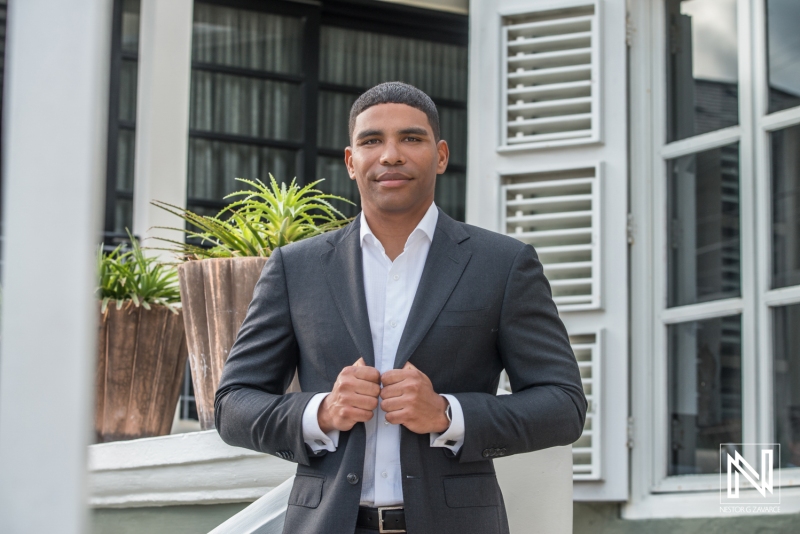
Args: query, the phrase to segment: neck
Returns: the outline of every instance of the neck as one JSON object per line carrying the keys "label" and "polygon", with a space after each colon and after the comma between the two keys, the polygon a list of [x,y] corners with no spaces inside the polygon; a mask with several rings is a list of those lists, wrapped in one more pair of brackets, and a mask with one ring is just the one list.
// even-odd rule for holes
{"label": "neck", "polygon": [[381,243],[387,255],[392,261],[403,252],[407,239],[423,218],[433,202],[432,198],[430,201],[412,211],[400,212],[386,212],[367,205],[362,207],[366,219],[372,232]]}

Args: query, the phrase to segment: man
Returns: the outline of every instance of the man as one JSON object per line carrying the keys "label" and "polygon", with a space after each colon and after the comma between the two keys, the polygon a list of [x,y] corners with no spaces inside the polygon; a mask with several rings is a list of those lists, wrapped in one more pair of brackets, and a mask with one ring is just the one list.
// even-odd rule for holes
{"label": "man", "polygon": [[[362,213],[343,229],[275,250],[263,269],[245,320],[227,361],[216,396],[216,427],[225,442],[275,455],[299,464],[286,515],[285,533],[508,533],[508,522],[491,458],[573,443],[582,432],[587,406],[576,361],[534,248],[517,240],[454,221],[433,204],[436,176],[445,172],[449,155],[447,143],[440,139],[438,113],[430,97],[410,85],[393,82],[372,87],[353,104],[349,122],[351,146],[345,149],[345,164],[361,195]],[[513,395],[496,396],[501,370],[508,372]],[[284,393],[297,367],[302,392]]]}

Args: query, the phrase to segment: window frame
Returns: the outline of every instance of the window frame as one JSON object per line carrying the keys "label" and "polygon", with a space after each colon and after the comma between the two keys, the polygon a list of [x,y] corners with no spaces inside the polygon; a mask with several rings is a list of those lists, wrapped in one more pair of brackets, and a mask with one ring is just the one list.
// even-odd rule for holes
{"label": "window frame", "polygon": [[[248,144],[277,148],[298,149],[297,181],[302,186],[316,179],[317,157],[323,156],[344,158],[343,151],[318,146],[317,113],[320,91],[330,91],[360,95],[369,87],[332,84],[319,81],[319,48],[321,29],[323,25],[458,45],[468,48],[468,16],[460,14],[436,11],[399,4],[385,4],[371,0],[331,0],[322,4],[280,0],[266,4],[257,0],[194,0],[198,3],[291,16],[298,16],[304,18],[303,52],[303,75],[268,74],[259,72],[258,78],[299,82],[302,88],[303,126],[303,139],[299,141],[265,140]],[[243,142],[245,138],[212,132],[189,130],[189,138],[200,138],[212,141]],[[228,69],[224,67],[199,64],[193,60],[191,69],[201,68],[207,72],[238,73],[248,76],[244,69]],[[221,209],[227,202],[187,197],[187,205]],[[436,98],[437,106],[458,109],[467,109],[467,103]],[[448,173],[466,173],[467,164],[448,164]]]}
{"label": "window frame", "polygon": [[[800,123],[800,106],[767,115],[768,82],[766,60],[766,0],[737,0],[739,96],[739,125],[667,144],[667,36],[666,1],[652,2],[635,2],[630,5],[631,34],[629,71],[631,122],[631,168],[630,191],[634,244],[631,250],[631,353],[643,356],[631,358],[631,412],[634,420],[631,477],[632,498],[621,510],[625,518],[666,517],[705,517],[723,514],[716,507],[683,509],[677,504],[687,491],[704,492],[714,498],[719,490],[719,474],[667,476],[668,422],[667,331],[668,325],[741,313],[742,327],[742,443],[772,442],[772,307],[800,302],[800,286],[770,290],[771,212],[771,171],[769,132]],[[740,144],[740,223],[741,293],[739,297],[668,308],[666,271],[667,235],[667,160],[735,142]],[[800,468],[785,468],[781,470],[781,487],[800,486]],[[745,446],[745,458],[754,466],[759,461],[755,445]],[[784,506],[783,513],[797,506]]]}
{"label": "window frame", "polygon": [[109,250],[128,239],[126,234],[115,232],[116,201],[121,198],[128,199],[133,203],[133,193],[117,192],[118,144],[121,130],[128,130],[135,133],[136,126],[135,121],[125,121],[120,119],[119,109],[121,93],[121,80],[123,60],[136,61],[138,70],[138,52],[124,51],[122,45],[123,5],[125,0],[114,0],[112,10],[109,82],[106,176],[103,222],[103,245]]}

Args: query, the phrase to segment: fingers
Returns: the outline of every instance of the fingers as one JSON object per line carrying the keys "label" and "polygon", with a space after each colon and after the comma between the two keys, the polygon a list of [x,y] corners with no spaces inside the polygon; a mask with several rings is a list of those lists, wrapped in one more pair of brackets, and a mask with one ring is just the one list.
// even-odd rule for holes
{"label": "fingers", "polygon": [[380,373],[376,368],[367,366],[362,366],[358,367],[354,367],[354,376],[359,379],[365,381],[371,382],[377,385],[380,384],[381,377]]}
{"label": "fingers", "polygon": [[379,377],[384,387],[400,382],[409,378],[413,375],[413,370],[403,368],[405,369],[396,369],[388,371],[384,373]]}

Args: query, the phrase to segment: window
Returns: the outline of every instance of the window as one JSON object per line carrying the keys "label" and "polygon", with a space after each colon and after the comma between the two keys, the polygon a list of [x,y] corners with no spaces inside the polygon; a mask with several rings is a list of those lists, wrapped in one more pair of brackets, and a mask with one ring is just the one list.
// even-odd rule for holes
{"label": "window", "polygon": [[132,230],[132,216],[135,148],[135,130],[136,112],[140,0],[116,0],[114,4],[114,14],[112,34],[109,106],[109,125],[107,157],[106,207],[104,225],[104,244],[110,248],[127,239],[126,228]]}
{"label": "window", "polygon": [[[800,385],[800,366],[797,328],[800,323],[800,148],[800,41],[795,26],[800,17],[800,4],[791,0],[663,0],[658,8],[642,7],[662,43],[654,45],[638,39],[632,53],[632,82],[642,93],[633,97],[652,111],[652,148],[641,159],[637,149],[646,149],[633,132],[631,154],[654,176],[632,174],[632,196],[644,202],[633,210],[653,240],[640,248],[641,263],[634,262],[637,277],[646,282],[633,299],[633,344],[646,353],[632,356],[648,360],[633,377],[648,386],[631,400],[646,450],[635,455],[635,495],[719,489],[720,443],[782,443],[781,456],[775,458],[775,467],[796,468],[800,459],[800,401],[795,393]],[[744,457],[754,466],[760,461],[756,445],[744,445]],[[636,327],[640,313],[649,317],[651,335]],[[795,473],[783,477],[784,486],[797,479]],[[636,63],[649,54],[651,66]],[[634,116],[646,108],[633,106]]]}
{"label": "window", "polygon": [[[195,3],[193,36],[188,183],[188,207],[196,212],[214,214],[225,204],[224,195],[244,187],[235,177],[266,180],[271,172],[280,183],[296,177],[301,184],[324,178],[319,188],[358,203],[358,192],[343,163],[343,148],[349,144],[347,126],[350,107],[359,94],[379,82],[397,80],[409,82],[431,95],[439,108],[442,136],[450,143],[451,157],[447,172],[437,178],[436,201],[450,216],[464,220],[466,185],[466,96],[467,84],[466,17],[408,8],[372,5],[368,12],[343,2],[326,3],[321,9],[307,4],[275,2],[266,7],[258,2]],[[337,205],[348,217],[357,214],[359,206]]]}

